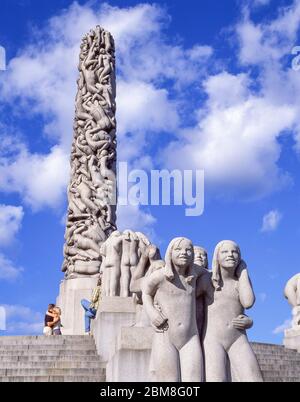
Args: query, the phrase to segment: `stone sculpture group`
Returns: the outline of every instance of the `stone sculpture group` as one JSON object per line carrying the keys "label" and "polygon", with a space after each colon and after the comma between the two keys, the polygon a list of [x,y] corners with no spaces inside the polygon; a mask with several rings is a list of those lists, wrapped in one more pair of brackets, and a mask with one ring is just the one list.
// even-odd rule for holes
{"label": "stone sculpture group", "polygon": [[[191,381],[196,382],[205,381],[230,381],[232,373],[240,381],[262,381],[261,373],[255,356],[247,339],[246,330],[252,326],[252,320],[244,314],[244,310],[253,306],[255,299],[246,264],[242,259],[239,247],[233,241],[223,241],[217,245],[214,256],[212,272],[207,269],[207,253],[202,247],[194,247],[190,240],[185,238],[176,238],[171,241],[166,252],[165,260],[161,259],[159,250],[143,234],[125,230],[124,234],[115,231],[102,246],[104,291],[107,296],[121,295],[125,297],[135,294],[138,303],[142,303],[144,312],[148,317],[148,321],[138,322],[137,325],[152,325],[155,331],[153,339],[150,368],[152,381]],[[127,264],[122,263],[123,259]]]}

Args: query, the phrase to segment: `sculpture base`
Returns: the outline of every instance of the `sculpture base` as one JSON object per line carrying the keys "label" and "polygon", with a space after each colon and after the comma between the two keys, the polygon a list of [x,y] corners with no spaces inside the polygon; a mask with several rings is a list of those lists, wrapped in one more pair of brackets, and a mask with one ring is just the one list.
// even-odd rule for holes
{"label": "sculpture base", "polygon": [[297,350],[300,354],[300,326],[285,330],[285,334],[283,342],[284,346],[288,349],[292,349]]}
{"label": "sculpture base", "polygon": [[151,327],[123,327],[120,330],[113,349],[111,349],[108,363],[106,367],[106,380],[109,382],[147,382],[151,381],[150,374],[150,359],[153,335],[154,331]]}
{"label": "sculpture base", "polygon": [[97,350],[100,357],[103,362],[108,362],[110,351],[113,348],[120,330],[122,327],[126,327],[134,325],[136,318],[136,306],[132,297],[112,297],[104,296],[100,303],[97,314],[96,319],[92,321],[92,332],[95,339]]}
{"label": "sculpture base", "polygon": [[77,278],[63,280],[60,285],[60,291],[56,303],[62,310],[62,314],[61,321],[63,326],[62,329],[62,335],[82,335],[85,333],[84,318],[84,311],[81,305],[81,300],[84,299],[90,300],[94,288],[96,287],[98,279],[97,277],[83,277]]}

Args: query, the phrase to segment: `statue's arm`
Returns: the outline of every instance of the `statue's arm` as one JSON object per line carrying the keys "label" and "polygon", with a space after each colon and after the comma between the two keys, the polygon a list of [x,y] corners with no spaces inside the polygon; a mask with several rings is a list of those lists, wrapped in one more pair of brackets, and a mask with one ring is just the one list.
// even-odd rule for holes
{"label": "statue's arm", "polygon": [[141,279],[144,277],[148,258],[145,254],[142,253],[137,266],[136,268],[133,272],[130,284],[130,291],[134,293],[141,292]]}
{"label": "statue's arm", "polygon": [[143,303],[145,310],[148,315],[153,326],[157,329],[163,325],[167,320],[163,313],[157,310],[154,306],[154,298],[155,294],[159,287],[159,286],[164,278],[163,272],[159,271],[155,271],[157,272],[152,273],[149,277],[144,279],[142,286],[142,297]]}
{"label": "statue's arm", "polygon": [[242,261],[238,269],[237,275],[239,280],[238,283],[239,298],[242,305],[245,309],[249,309],[250,308],[254,305],[255,301],[255,297],[251,281],[249,277],[248,271],[245,263]]}

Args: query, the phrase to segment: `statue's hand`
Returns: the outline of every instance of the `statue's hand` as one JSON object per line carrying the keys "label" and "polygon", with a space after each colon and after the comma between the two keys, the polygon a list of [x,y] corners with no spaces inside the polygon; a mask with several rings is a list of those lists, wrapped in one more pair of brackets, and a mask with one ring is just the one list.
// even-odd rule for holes
{"label": "statue's hand", "polygon": [[253,320],[249,317],[245,315],[242,314],[232,320],[232,324],[235,329],[242,330],[246,330],[252,327],[253,325]]}
{"label": "statue's hand", "polygon": [[168,325],[167,323],[168,319],[165,317],[163,313],[156,310],[155,310],[150,317],[152,326],[155,328],[156,332],[163,332],[167,330],[168,329]]}
{"label": "statue's hand", "polygon": [[237,268],[236,272],[236,276],[239,278],[241,274],[244,270],[247,270],[247,266],[244,260],[241,260],[238,267]]}

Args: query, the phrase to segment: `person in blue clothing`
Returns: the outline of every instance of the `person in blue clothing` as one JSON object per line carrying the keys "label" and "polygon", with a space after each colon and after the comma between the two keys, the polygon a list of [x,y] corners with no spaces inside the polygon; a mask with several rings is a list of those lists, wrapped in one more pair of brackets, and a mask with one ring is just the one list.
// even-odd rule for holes
{"label": "person in blue clothing", "polygon": [[93,291],[91,299],[91,301],[84,299],[81,300],[81,304],[85,312],[85,333],[89,335],[90,335],[91,331],[90,327],[91,323],[91,319],[95,319],[97,311],[101,297],[101,277],[100,275],[97,285]]}

